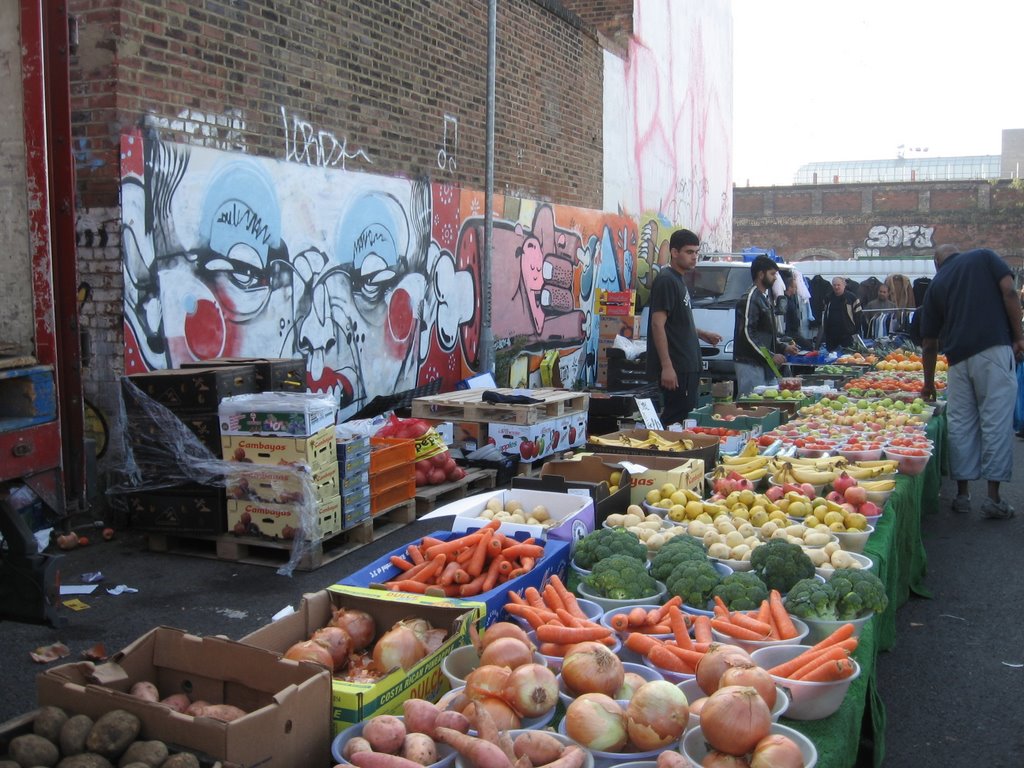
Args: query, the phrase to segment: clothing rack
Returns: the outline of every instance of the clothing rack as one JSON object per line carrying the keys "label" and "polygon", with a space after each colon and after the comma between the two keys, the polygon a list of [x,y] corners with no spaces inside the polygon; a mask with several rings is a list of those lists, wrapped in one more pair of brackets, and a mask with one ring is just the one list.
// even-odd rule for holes
{"label": "clothing rack", "polygon": [[896,308],[894,309],[863,309],[865,330],[863,334],[872,339],[882,338],[904,330],[909,327],[917,308]]}

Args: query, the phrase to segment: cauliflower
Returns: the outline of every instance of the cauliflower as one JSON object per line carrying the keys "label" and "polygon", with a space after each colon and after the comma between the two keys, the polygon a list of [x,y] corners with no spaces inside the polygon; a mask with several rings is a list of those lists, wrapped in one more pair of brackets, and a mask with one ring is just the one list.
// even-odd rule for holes
{"label": "cauliflower", "polygon": [[762,601],[768,599],[768,591],[764,584],[756,574],[749,572],[735,572],[723,578],[718,586],[712,590],[712,597],[720,597],[731,611],[740,611],[755,610],[761,605]]}
{"label": "cauliflower", "polygon": [[584,579],[584,583],[603,597],[619,600],[631,600],[654,596],[659,591],[655,580],[647,571],[645,562],[626,555],[618,554],[601,560],[595,564],[592,573]]}
{"label": "cauliflower", "polygon": [[622,554],[644,562],[647,557],[647,547],[635,534],[620,528],[602,528],[587,535],[577,543],[574,553],[573,558],[578,567],[585,570],[591,570],[598,562],[614,555]]}
{"label": "cauliflower", "polygon": [[655,579],[665,582],[675,567],[681,562],[694,559],[703,562],[707,562],[707,555],[701,543],[688,536],[677,536],[664,543],[664,544],[652,560],[651,567],[651,574]]}
{"label": "cauliflower", "polygon": [[702,560],[694,559],[686,559],[676,565],[666,580],[668,595],[681,597],[684,603],[695,608],[705,609],[715,587],[719,585],[722,578],[706,558]]}
{"label": "cauliflower", "polygon": [[815,566],[800,546],[778,538],[774,538],[754,549],[750,559],[753,571],[762,580],[769,590],[776,589],[784,594],[800,580],[815,577]]}

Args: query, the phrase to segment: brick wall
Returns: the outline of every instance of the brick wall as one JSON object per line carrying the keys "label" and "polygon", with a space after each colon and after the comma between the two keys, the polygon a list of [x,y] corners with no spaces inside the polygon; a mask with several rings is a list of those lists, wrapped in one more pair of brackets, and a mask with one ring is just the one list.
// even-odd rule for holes
{"label": "brick wall", "polygon": [[[734,251],[750,246],[772,247],[793,260],[806,256],[842,258],[865,257],[893,258],[928,255],[941,243],[952,242],[964,247],[992,247],[1015,265],[1024,253],[1024,185],[1019,181],[999,181],[925,182],[804,186],[793,188],[734,188]],[[820,199],[820,209],[815,208],[815,199]]]}
{"label": "brick wall", "polygon": [[564,0],[562,4],[579,16],[583,21],[599,30],[603,34],[611,38],[618,39],[633,33],[633,10],[634,0]]}

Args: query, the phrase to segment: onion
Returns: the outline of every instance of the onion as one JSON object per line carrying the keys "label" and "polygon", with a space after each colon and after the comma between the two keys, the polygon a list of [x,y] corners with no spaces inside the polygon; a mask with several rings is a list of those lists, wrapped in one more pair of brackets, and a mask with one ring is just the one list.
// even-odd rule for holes
{"label": "onion", "polygon": [[373,657],[374,665],[378,672],[384,674],[399,666],[406,672],[426,656],[425,648],[420,636],[406,622],[398,622],[378,639],[373,649]]}
{"label": "onion", "polygon": [[430,628],[424,635],[422,639],[426,655],[432,654],[442,646],[447,637],[448,633],[445,629],[437,628]]}
{"label": "onion", "polygon": [[769,673],[763,668],[752,663],[744,665],[737,665],[726,670],[720,678],[720,686],[726,686],[733,685],[754,687],[771,710],[775,705],[777,697],[777,689],[774,681]]}
{"label": "onion", "polygon": [[584,642],[570,647],[564,657],[561,670],[562,678],[570,691],[577,694],[592,693],[601,693],[610,697],[616,694],[622,686],[624,678],[624,668],[620,659],[604,644],[593,642]]}
{"label": "onion", "polygon": [[804,768],[803,756],[799,746],[786,736],[779,734],[771,734],[760,740],[754,750],[750,764],[752,768]]}
{"label": "onion", "polygon": [[334,662],[330,652],[325,646],[312,640],[306,640],[293,645],[284,653],[284,658],[297,661],[308,661],[316,663],[326,667],[333,672],[334,666]]}
{"label": "onion", "polygon": [[630,741],[639,751],[647,751],[663,747],[679,739],[687,726],[689,713],[686,696],[677,686],[670,682],[662,680],[647,682],[637,690],[626,708],[627,729]]}
{"label": "onion", "polygon": [[343,629],[349,634],[353,647],[353,651],[357,652],[370,646],[373,641],[376,631],[374,620],[370,614],[359,610],[341,608],[334,610],[332,619],[327,626],[339,627]]}
{"label": "onion", "polygon": [[696,666],[696,681],[703,692],[709,695],[718,689],[722,674],[730,667],[743,663],[753,663],[748,653],[739,647],[720,643],[712,643]]}
{"label": "onion", "polygon": [[487,665],[478,667],[466,676],[465,694],[472,700],[480,700],[487,697],[501,697],[507,680],[511,671],[506,667],[499,667],[495,665]]}
{"label": "onion", "polygon": [[437,704],[438,709],[442,711],[455,711],[460,713],[471,703],[469,698],[465,695],[465,688],[451,690],[443,695]]}
{"label": "onion", "polygon": [[628,741],[625,714],[620,705],[608,696],[598,693],[586,693],[571,702],[566,711],[566,735],[588,749],[611,752],[621,751]]}
{"label": "onion", "polygon": [[482,706],[490,715],[499,731],[504,731],[521,728],[521,720],[512,708],[504,701],[495,697],[487,697],[471,703],[462,713],[474,723],[473,705]]}
{"label": "onion", "polygon": [[558,701],[558,684],[554,673],[544,665],[532,663],[515,667],[509,674],[502,692],[501,698],[506,702],[522,717],[537,717],[546,713],[555,707]]}
{"label": "onion", "polygon": [[691,715],[695,715],[699,718],[702,708],[709,698],[703,697],[690,702],[689,703],[689,712]]}
{"label": "onion", "polygon": [[745,758],[731,755],[723,752],[712,750],[707,753],[701,764],[702,768],[749,768],[749,764]]}
{"label": "onion", "polygon": [[509,622],[498,622],[487,627],[480,641],[480,650],[486,649],[491,643],[502,638],[513,637],[520,640],[532,650],[535,650],[533,644],[524,630],[516,624]]}
{"label": "onion", "polygon": [[338,671],[343,669],[348,665],[349,655],[352,651],[352,640],[348,633],[342,628],[335,626],[329,626],[317,630],[310,639],[324,646],[329,652],[333,660],[333,670]]}
{"label": "onion", "polygon": [[770,710],[756,690],[752,687],[726,686],[711,694],[700,712],[700,723],[704,738],[713,749],[732,755],[744,755],[754,749],[758,742],[769,734],[771,725]]}
{"label": "onion", "polygon": [[498,638],[485,647],[480,657],[480,665],[495,665],[512,669],[533,662],[533,653],[528,645],[513,637]]}
{"label": "onion", "polygon": [[617,700],[630,700],[638,688],[648,682],[644,677],[637,673],[633,672],[625,672],[623,683],[619,690],[613,697]]}

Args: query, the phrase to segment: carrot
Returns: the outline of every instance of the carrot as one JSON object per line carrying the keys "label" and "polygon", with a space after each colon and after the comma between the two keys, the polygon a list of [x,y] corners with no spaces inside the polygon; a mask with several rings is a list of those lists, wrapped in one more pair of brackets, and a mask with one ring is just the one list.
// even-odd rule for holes
{"label": "carrot", "polygon": [[631,631],[646,634],[650,634],[667,635],[672,634],[672,630],[671,626],[667,624],[655,625],[649,625],[645,624],[639,627],[635,627],[627,628]]}
{"label": "carrot", "polygon": [[677,646],[684,649],[692,650],[693,646],[682,612],[677,606],[673,606],[668,613],[669,624]]}
{"label": "carrot", "polygon": [[737,639],[748,640],[763,640],[764,636],[756,632],[723,619],[716,618],[711,620],[711,624],[714,629],[723,634]]}
{"label": "carrot", "polygon": [[558,594],[567,610],[578,618],[586,618],[586,614],[579,607],[578,603],[574,594],[568,590],[565,584],[557,574],[552,574],[549,578],[548,583]]}
{"label": "carrot", "polygon": [[513,590],[509,590],[507,594],[507,598],[510,603],[521,604],[519,605],[525,604],[525,600],[519,595],[519,593]]}
{"label": "carrot", "polygon": [[717,609],[719,608],[725,611],[727,616],[730,612],[729,608],[720,596],[715,595],[713,598],[714,607]]}
{"label": "carrot", "polygon": [[412,544],[406,550],[409,557],[413,564],[419,564],[425,561],[425,558],[419,545]]}
{"label": "carrot", "polygon": [[800,679],[801,682],[830,682],[844,679],[850,676],[854,673],[854,667],[852,662],[848,659],[841,659],[839,660],[830,660],[825,663],[821,664]]}
{"label": "carrot", "polygon": [[665,643],[664,648],[674,655],[688,667],[691,673],[695,671],[697,663],[703,658],[703,653],[680,648],[672,643]]}
{"label": "carrot", "polygon": [[[813,659],[817,658],[828,651],[831,646],[823,648],[810,648],[791,660],[775,666],[768,670],[770,674],[780,677],[790,678],[798,669]],[[849,638],[837,644],[833,647],[842,648],[851,653],[857,648],[857,642],[856,638]]]}
{"label": "carrot", "polygon": [[520,558],[521,566],[520,570],[525,573],[531,571],[534,567],[536,562],[536,558],[535,558],[525,556]]}
{"label": "carrot", "polygon": [[486,574],[482,574],[467,583],[460,586],[458,596],[463,597],[467,597],[474,596],[480,593],[486,577]]}
{"label": "carrot", "polygon": [[476,548],[465,548],[457,554],[456,561],[461,565],[466,565],[473,557],[476,551]]}
{"label": "carrot", "polygon": [[[491,590],[496,586],[500,572],[501,558],[494,558],[484,574],[484,580],[481,586],[481,591],[486,592]],[[526,604],[525,600],[517,595],[515,596],[522,604]],[[515,593],[510,591],[510,595]]]}
{"label": "carrot", "polygon": [[837,644],[853,636],[854,628],[854,624],[847,623],[842,625],[835,630],[828,636],[814,646],[814,649],[828,647]]}
{"label": "carrot", "polygon": [[441,554],[451,554],[456,553],[464,547],[476,545],[482,537],[483,533],[475,532],[434,545],[425,550],[423,554],[430,560]]}
{"label": "carrot", "polygon": [[675,595],[658,608],[652,610],[648,615],[647,623],[652,624],[661,624],[667,618],[669,610],[674,606],[680,606],[683,602],[681,597]]}
{"label": "carrot", "polygon": [[426,583],[414,580],[402,580],[398,581],[384,582],[387,589],[391,591],[398,591],[425,594],[428,587]]}
{"label": "carrot", "polygon": [[629,649],[641,655],[649,657],[650,650],[655,647],[664,644],[661,640],[638,633],[634,632],[628,635],[624,644]]}
{"label": "carrot", "polygon": [[462,588],[466,585],[452,584],[447,586],[433,585],[428,585],[424,593],[429,596],[440,597],[460,597]]}
{"label": "carrot", "polygon": [[414,567],[414,564],[397,555],[392,555],[389,559],[392,564],[401,571],[406,572],[410,570]]}
{"label": "carrot", "polygon": [[736,625],[750,630],[761,635],[762,639],[768,638],[771,634],[772,630],[772,626],[749,616],[742,612],[735,612],[729,615],[731,622]]}
{"label": "carrot", "polygon": [[502,555],[510,559],[526,556],[536,558],[542,558],[544,553],[544,548],[538,545],[525,543],[502,549]]}
{"label": "carrot", "polygon": [[492,558],[501,554],[502,548],[502,542],[496,533],[497,532],[492,532],[492,534],[488,541],[487,550],[487,557]]}
{"label": "carrot", "polygon": [[455,572],[461,570],[460,565],[457,560],[453,560],[446,564],[439,577],[437,580],[439,585],[444,586],[451,584],[455,581]]}
{"label": "carrot", "polygon": [[424,562],[414,565],[404,572],[399,580],[407,580],[415,577],[430,566],[431,566],[431,561],[425,560]]}
{"label": "carrot", "polygon": [[566,610],[562,608],[558,608],[555,612],[562,624],[567,627],[575,627],[594,626],[594,623],[587,620],[582,620],[572,615]]}
{"label": "carrot", "polygon": [[511,615],[516,616],[525,620],[535,629],[549,622],[555,615],[549,612],[526,605],[510,604],[506,604],[505,609]]}
{"label": "carrot", "polygon": [[799,633],[796,628],[784,606],[781,595],[778,590],[772,590],[770,594],[769,601],[770,609],[773,622],[777,630],[780,639],[791,639],[796,637]]}
{"label": "carrot", "polygon": [[611,629],[596,625],[589,627],[559,627],[548,623],[536,629],[538,639],[542,642],[551,642],[563,644],[570,644],[587,641],[600,640],[611,635]]}
{"label": "carrot", "polygon": [[693,670],[689,668],[686,664],[663,645],[652,647],[647,657],[655,666],[671,671],[687,674],[691,674]]}
{"label": "carrot", "polygon": [[826,649],[816,658],[812,659],[792,673],[789,679],[800,680],[809,673],[820,665],[829,661],[836,661],[850,657],[848,652],[844,649],[833,646]]}
{"label": "carrot", "polygon": [[571,644],[547,643],[541,643],[539,650],[541,654],[549,656],[564,657],[565,654],[571,646]]}
{"label": "carrot", "polygon": [[628,617],[626,613],[619,613],[612,616],[610,622],[613,628],[617,631],[622,632],[626,631],[629,626]]}
{"label": "carrot", "polygon": [[494,559],[498,562],[497,568],[499,575],[510,576],[515,568],[512,562],[506,559],[504,555]]}
{"label": "carrot", "polygon": [[[434,537],[424,536],[421,540],[417,550],[421,553],[430,547],[439,544],[444,544],[443,540]],[[417,546],[416,544],[411,546]]]}
{"label": "carrot", "polygon": [[412,570],[405,573],[405,580],[414,580],[426,583],[434,580],[443,570],[447,561],[447,556],[443,554],[439,554],[428,561],[422,570],[413,575]]}
{"label": "carrot", "polygon": [[458,585],[462,585],[470,583],[474,578],[462,568],[460,566],[455,573],[454,582]]}
{"label": "carrot", "polygon": [[755,618],[760,621],[770,625],[775,625],[771,615],[771,610],[769,600],[765,599],[761,603],[756,613]]}
{"label": "carrot", "polygon": [[564,602],[559,594],[552,584],[548,583],[544,588],[541,594],[545,603],[551,610],[566,609]]}
{"label": "carrot", "polygon": [[712,609],[715,618],[721,620],[726,621],[730,621],[730,614],[727,608],[716,604]]}
{"label": "carrot", "polygon": [[702,615],[698,615],[694,620],[694,641],[698,643],[710,643],[714,640],[711,631],[711,621],[709,617]]}
{"label": "carrot", "polygon": [[528,604],[534,607],[547,609],[539,592],[536,588],[531,586],[524,591],[524,596]]}
{"label": "carrot", "polygon": [[632,627],[638,627],[646,624],[647,616],[647,611],[638,606],[630,610],[627,616],[629,625]]}
{"label": "carrot", "polygon": [[480,575],[483,571],[487,555],[490,542],[493,538],[494,533],[492,529],[487,529],[482,533],[481,537],[473,551],[466,569],[467,573],[474,577]]}

